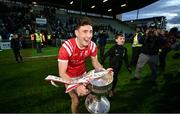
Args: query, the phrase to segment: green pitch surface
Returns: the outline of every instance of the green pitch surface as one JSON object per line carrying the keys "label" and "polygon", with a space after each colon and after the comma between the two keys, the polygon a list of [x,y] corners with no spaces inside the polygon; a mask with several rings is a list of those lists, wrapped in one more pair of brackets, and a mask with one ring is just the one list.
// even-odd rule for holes
{"label": "green pitch surface", "polygon": [[[58,84],[59,88],[54,87],[43,79],[49,74],[58,76],[57,57],[58,52],[58,48],[54,47],[47,47],[43,49],[42,53],[38,54],[35,49],[25,49],[21,50],[24,59],[24,63],[16,63],[13,54],[11,50],[6,50],[0,51],[0,112],[3,113],[71,113],[70,106],[71,102],[69,96],[65,93],[64,84]],[[167,112],[171,113],[180,112],[180,76],[176,75],[178,71],[180,63],[179,59],[173,60],[172,55],[176,52],[172,51],[168,54],[167,61],[166,72],[158,75],[157,83],[156,87],[149,82],[149,77],[150,71],[147,65],[143,68],[142,75],[142,79],[138,81],[130,81],[134,74],[135,67],[130,75],[127,70],[124,64],[119,74],[119,78],[118,83],[115,89],[115,93],[113,97],[109,99],[111,103],[110,113],[126,113],[130,112],[135,113],[135,112],[142,113],[152,113],[159,112],[163,113]],[[80,98],[80,113],[89,113],[86,109],[84,104],[85,98]],[[126,44],[127,49],[128,47],[129,59],[131,56],[131,48],[130,44]],[[89,60],[87,60],[87,66],[89,70],[93,70]],[[113,45],[109,44],[106,46],[106,50],[110,48]],[[104,66],[106,68],[108,67],[108,63],[107,59]]]}

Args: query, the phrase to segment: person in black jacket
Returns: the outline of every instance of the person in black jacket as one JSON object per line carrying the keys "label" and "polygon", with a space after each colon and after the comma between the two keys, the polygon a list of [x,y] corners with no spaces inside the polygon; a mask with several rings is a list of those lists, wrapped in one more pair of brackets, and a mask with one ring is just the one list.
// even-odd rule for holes
{"label": "person in black jacket", "polygon": [[[98,44],[99,46],[100,53],[100,57],[103,58],[106,44],[107,42],[107,40],[109,36],[107,31],[101,31],[99,34]],[[101,59],[100,63],[102,61]]]}
{"label": "person in black jacket", "polygon": [[172,49],[173,44],[175,44],[177,35],[178,29],[177,27],[174,27],[170,29],[169,33],[166,32],[166,35],[165,33],[162,29],[160,36],[161,34],[161,36],[165,41],[165,42],[161,47],[161,49],[159,55],[159,61],[160,59],[159,63],[160,61],[159,65],[160,73],[163,73],[165,71],[166,63],[166,57],[167,55]]}
{"label": "person in black jacket", "polygon": [[17,34],[15,33],[14,32],[13,37],[11,40],[11,47],[13,51],[17,64],[18,63],[21,61],[22,63],[23,59],[20,53],[20,47],[21,49],[20,41]]}
{"label": "person in black jacket", "polygon": [[107,56],[108,58],[109,56],[109,66],[111,69],[112,67],[114,72],[113,81],[113,85],[111,91],[109,93],[109,97],[112,97],[114,93],[114,89],[117,83],[118,79],[118,74],[120,70],[123,63],[123,59],[127,67],[129,72],[131,73],[131,68],[129,66],[127,51],[127,50],[128,49],[123,46],[125,42],[125,38],[123,34],[121,33],[117,34],[116,34],[115,38],[116,44],[107,51],[104,56],[102,60],[102,62],[103,64]]}
{"label": "person in black jacket", "polygon": [[144,34],[142,28],[140,27],[136,27],[136,32],[133,37],[132,50],[132,55],[130,65],[132,66],[136,66],[138,58],[141,52],[142,44],[141,42],[140,44],[140,41],[143,37]]}
{"label": "person in black jacket", "polygon": [[151,70],[151,76],[150,80],[153,82],[155,82],[156,81],[158,69],[159,57],[158,55],[159,51],[160,48],[163,43],[163,39],[159,36],[159,32],[158,32],[157,28],[150,28],[146,30],[146,34],[142,41],[141,41],[143,44],[142,48],[141,53],[139,56],[138,61],[136,67],[134,78],[131,80],[139,80],[140,78],[141,73],[142,69],[147,62]]}

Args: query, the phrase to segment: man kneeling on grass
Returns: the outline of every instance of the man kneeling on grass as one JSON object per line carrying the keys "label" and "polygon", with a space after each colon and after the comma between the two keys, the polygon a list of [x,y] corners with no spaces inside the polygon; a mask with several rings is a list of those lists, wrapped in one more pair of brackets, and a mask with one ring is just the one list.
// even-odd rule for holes
{"label": "man kneeling on grass", "polygon": [[[59,75],[63,78],[68,80],[71,81],[74,79],[76,79],[83,75],[85,72],[86,74],[86,64],[85,60],[89,57],[91,57],[91,61],[94,68],[97,69],[101,69],[103,68],[101,64],[99,62],[97,58],[97,48],[95,43],[91,41],[93,34],[92,24],[91,24],[90,20],[86,19],[81,21],[80,21],[75,30],[75,35],[77,36],[66,41],[62,44],[62,46],[59,51],[58,61],[59,71]],[[76,113],[78,112],[79,100],[79,96],[84,96],[88,94],[89,92],[87,88],[86,89],[86,84],[80,84],[76,89],[69,92],[69,94],[71,98],[71,109],[72,113]],[[65,85],[66,87],[69,85]]]}

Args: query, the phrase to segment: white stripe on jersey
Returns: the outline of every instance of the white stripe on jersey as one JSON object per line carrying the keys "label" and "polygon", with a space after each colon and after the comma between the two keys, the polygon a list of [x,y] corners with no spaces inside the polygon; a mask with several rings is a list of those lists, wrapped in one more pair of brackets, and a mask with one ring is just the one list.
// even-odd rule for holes
{"label": "white stripe on jersey", "polygon": [[62,62],[65,63],[69,61],[67,60],[66,60],[58,59],[58,62]]}
{"label": "white stripe on jersey", "polygon": [[73,50],[72,49],[71,43],[68,39],[68,41],[66,41],[65,40],[66,46],[67,44],[70,49],[71,53],[72,53]]}
{"label": "white stripe on jersey", "polygon": [[92,50],[92,48],[93,42],[91,40],[90,46],[90,50]]}
{"label": "white stripe on jersey", "polygon": [[65,48],[69,55],[70,57],[72,53],[70,49],[65,42],[62,46]]}
{"label": "white stripe on jersey", "polygon": [[71,42],[70,41],[69,39],[68,41],[72,48],[72,46],[73,46]]}
{"label": "white stripe on jersey", "polygon": [[96,44],[93,42],[92,41],[93,46],[92,47],[92,54],[94,52],[96,48]]}

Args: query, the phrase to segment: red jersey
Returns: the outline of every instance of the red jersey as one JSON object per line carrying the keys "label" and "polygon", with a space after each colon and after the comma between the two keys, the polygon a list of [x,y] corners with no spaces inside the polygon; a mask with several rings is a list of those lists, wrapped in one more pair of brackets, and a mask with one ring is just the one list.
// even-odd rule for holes
{"label": "red jersey", "polygon": [[58,60],[60,62],[68,62],[67,73],[71,78],[79,77],[80,76],[86,72],[86,65],[85,60],[90,56],[95,57],[97,54],[97,48],[95,43],[91,41],[89,45],[85,48],[84,49],[80,49],[80,48],[77,43],[77,38],[72,38],[68,40],[63,43],[62,46],[59,51]]}

